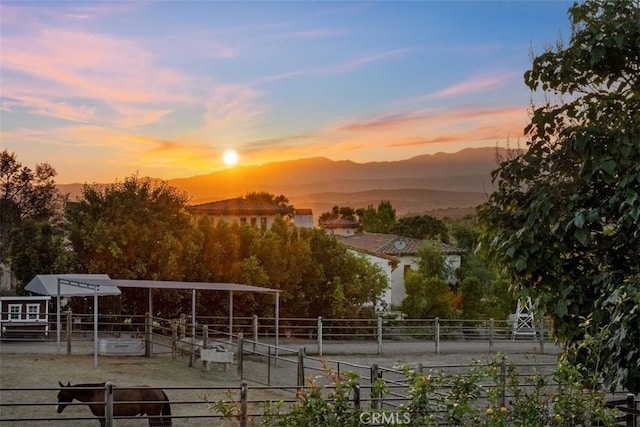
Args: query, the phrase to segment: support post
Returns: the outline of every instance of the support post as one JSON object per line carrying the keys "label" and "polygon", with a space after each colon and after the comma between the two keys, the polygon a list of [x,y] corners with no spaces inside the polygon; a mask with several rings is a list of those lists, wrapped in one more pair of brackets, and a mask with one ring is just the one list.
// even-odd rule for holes
{"label": "support post", "polygon": [[67,332],[66,341],[66,354],[69,355],[71,354],[72,344],[71,346],[72,334],[72,330],[73,326],[72,319],[72,313],[69,309],[66,312],[66,334]]}
{"label": "support post", "polygon": [[305,351],[304,347],[300,347],[298,351],[298,359],[297,380],[297,384],[299,388],[303,388],[304,386],[305,379],[304,378],[304,363]]}
{"label": "support post", "polygon": [[279,316],[279,292],[276,292],[275,295],[275,352],[276,362],[279,352],[279,325],[280,321]]}
{"label": "support post", "polygon": [[[202,357],[202,350],[207,349],[208,347],[208,326],[203,324],[202,331],[203,336],[202,343],[201,355]],[[208,371],[209,367],[208,364],[209,362],[204,360],[201,356],[202,361],[202,367],[203,371]]]}
{"label": "support post", "polygon": [[151,313],[147,312],[145,315],[145,331],[144,335],[145,343],[145,357],[151,357],[151,352],[152,346],[151,348],[152,332],[152,318]]}
{"label": "support post", "polygon": [[501,407],[505,407],[506,405],[506,362],[505,358],[502,358],[500,365],[500,403]]}
{"label": "support post", "polygon": [[382,354],[383,333],[382,320],[382,318],[378,316],[377,321],[377,354]]}
{"label": "support post", "polygon": [[240,398],[241,402],[240,409],[240,427],[247,427],[248,417],[248,404],[247,406],[248,398],[248,386],[246,382],[241,382]]}
{"label": "support post", "polygon": [[191,334],[191,347],[189,367],[194,367],[195,365],[196,338],[196,315],[195,311],[196,303],[196,291],[194,288],[192,291],[192,311]]}
{"label": "support post", "polygon": [[237,358],[237,373],[241,380],[242,378],[243,380],[243,367],[244,343],[243,334],[242,332],[238,334]]}
{"label": "support post", "polygon": [[323,354],[323,328],[322,317],[318,315],[317,324],[317,352],[318,356],[322,356]]}
{"label": "support post", "polygon": [[94,299],[93,303],[94,311],[94,369],[98,369],[98,308],[98,293],[99,287],[95,286],[94,289]]}
{"label": "support post", "polygon": [[172,338],[172,348],[171,346],[172,354],[172,359],[176,359],[177,352],[178,330],[178,323],[176,320],[172,320],[171,324]]}
{"label": "support post", "polygon": [[440,320],[437,316],[435,319],[435,350],[436,354],[440,354]]}
{"label": "support post", "polygon": [[253,351],[255,354],[256,350],[256,342],[258,342],[258,316],[254,314],[253,317],[253,342],[254,340],[253,347]]}
{"label": "support post", "polygon": [[379,391],[374,391],[376,388],[376,382],[378,378],[381,378],[378,365],[374,363],[371,368],[371,384],[372,388],[371,395],[371,403],[370,405],[372,410],[378,409],[379,405]]}
{"label": "support post", "polygon": [[104,414],[105,416],[105,420],[104,427],[113,427],[113,404],[114,400],[113,395],[113,384],[108,381],[105,385],[105,410]]}
{"label": "support post", "polygon": [[633,412],[637,409],[636,407],[635,396],[632,394],[627,394],[626,399],[626,405],[631,411],[625,414],[626,427],[636,427],[636,422],[637,415]]}
{"label": "support post", "polygon": [[232,343],[233,339],[233,315],[234,317],[233,308],[233,290],[229,291],[229,329],[228,333],[229,337],[229,343]]}
{"label": "support post", "polygon": [[494,335],[494,320],[495,319],[491,318],[489,323],[490,327],[489,334],[489,342],[490,352],[493,351],[493,347],[494,343],[493,341]]}
{"label": "support post", "polygon": [[61,279],[57,277],[57,299],[56,297],[57,305],[57,321],[56,334],[57,338],[56,353],[60,353],[61,342],[60,344],[61,336],[61,294],[60,296],[61,291],[60,287],[61,287],[60,281]]}

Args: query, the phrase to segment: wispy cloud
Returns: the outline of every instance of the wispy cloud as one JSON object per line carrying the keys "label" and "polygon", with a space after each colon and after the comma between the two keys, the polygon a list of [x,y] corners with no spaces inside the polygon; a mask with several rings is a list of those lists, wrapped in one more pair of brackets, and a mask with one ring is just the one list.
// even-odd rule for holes
{"label": "wispy cloud", "polygon": [[311,68],[304,68],[287,71],[279,74],[267,76],[259,79],[258,83],[275,81],[311,75],[335,75],[353,72],[365,66],[390,59],[404,56],[412,50],[411,48],[404,48],[381,52],[370,55],[358,57],[349,61],[330,66]]}
{"label": "wispy cloud", "polygon": [[432,94],[424,96],[430,98],[437,98],[453,96],[465,95],[493,90],[499,87],[516,76],[516,73],[503,71],[495,74],[474,76],[468,80],[459,83]]}
{"label": "wispy cloud", "polygon": [[275,39],[321,39],[323,38],[340,36],[348,33],[348,31],[338,29],[326,28],[318,28],[316,29],[312,29],[279,33],[270,36]]}
{"label": "wispy cloud", "polygon": [[404,56],[412,50],[411,48],[403,48],[380,52],[370,55],[359,57],[347,62],[330,67],[325,68],[321,70],[321,74],[337,74],[349,72],[370,64],[390,59]]}
{"label": "wispy cloud", "polygon": [[421,102],[453,97],[461,97],[469,95],[497,90],[507,86],[515,78],[520,74],[510,70],[497,70],[490,73],[483,73],[471,76],[467,79],[444,88],[435,92],[424,94],[416,97],[398,100],[393,105],[405,105],[423,103]]}

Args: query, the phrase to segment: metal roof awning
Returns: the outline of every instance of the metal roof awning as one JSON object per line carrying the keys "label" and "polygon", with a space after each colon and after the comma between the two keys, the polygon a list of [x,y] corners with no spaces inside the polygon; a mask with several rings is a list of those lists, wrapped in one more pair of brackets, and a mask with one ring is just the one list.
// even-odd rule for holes
{"label": "metal roof awning", "polygon": [[229,291],[238,292],[276,293],[281,291],[276,289],[233,283],[188,282],[170,281],[140,280],[122,280],[116,279],[98,280],[94,279],[87,282],[94,285],[106,285],[115,286],[119,288],[135,288],[158,289],[172,289],[195,290]]}
{"label": "metal roof awning", "polygon": [[196,290],[223,291],[229,292],[229,332],[233,331],[233,292],[252,292],[275,295],[275,339],[277,348],[279,341],[279,296],[280,290],[234,283],[181,282],[177,281],[131,280],[114,280],[105,274],[54,274],[52,275],[38,275],[31,280],[24,289],[29,292],[56,297],[57,311],[57,351],[60,352],[61,312],[61,298],[79,296],[85,297],[93,296],[94,302],[94,367],[97,368],[98,343],[98,298],[102,296],[121,295],[120,288],[143,288],[149,290],[149,313],[153,313],[152,306],[152,289],[180,289],[192,291],[192,334],[195,335],[196,313]]}
{"label": "metal roof awning", "polygon": [[42,295],[66,297],[81,296],[83,297],[94,296],[97,292],[98,296],[117,295],[121,294],[120,289],[113,284],[108,275],[104,274],[53,274],[49,275],[37,275],[26,285],[25,290],[36,294]]}

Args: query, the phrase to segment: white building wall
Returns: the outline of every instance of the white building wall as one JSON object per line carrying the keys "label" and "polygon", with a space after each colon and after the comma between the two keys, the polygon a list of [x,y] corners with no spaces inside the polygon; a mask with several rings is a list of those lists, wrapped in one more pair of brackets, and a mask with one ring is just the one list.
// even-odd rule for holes
{"label": "white building wall", "polygon": [[[392,307],[399,307],[406,295],[406,291],[404,281],[404,276],[405,266],[409,266],[412,270],[417,270],[417,257],[411,256],[406,256],[400,257],[400,261],[396,267],[392,269],[391,262],[389,259],[375,256],[370,254],[363,254],[359,252],[351,250],[354,253],[364,256],[367,260],[381,269],[387,277],[389,287],[385,292],[382,299],[389,309]],[[461,264],[461,255],[449,255],[445,257],[445,262],[455,269],[459,268]],[[454,277],[451,277],[449,282],[454,283]]]}
{"label": "white building wall", "polygon": [[294,214],[294,223],[296,227],[303,228],[314,228],[313,217],[313,215],[300,215],[296,214],[295,216]]}

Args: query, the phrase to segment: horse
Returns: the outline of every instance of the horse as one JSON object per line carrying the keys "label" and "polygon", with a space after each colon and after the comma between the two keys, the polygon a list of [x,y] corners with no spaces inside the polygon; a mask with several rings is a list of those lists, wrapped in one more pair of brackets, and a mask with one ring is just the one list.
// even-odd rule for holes
{"label": "horse", "polygon": [[[113,393],[113,416],[126,416],[147,415],[149,426],[166,427],[172,426],[171,412],[169,400],[166,393],[161,389],[144,385],[133,388],[118,388],[114,386]],[[101,427],[105,426],[105,383],[79,384],[71,385],[69,382],[66,386],[59,381],[60,389],[57,397],[58,403],[56,407],[57,413],[61,413],[67,405],[75,399],[88,405],[91,411],[99,420]]]}

